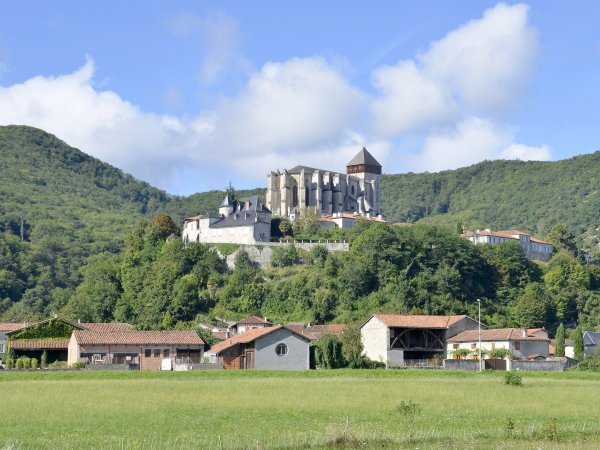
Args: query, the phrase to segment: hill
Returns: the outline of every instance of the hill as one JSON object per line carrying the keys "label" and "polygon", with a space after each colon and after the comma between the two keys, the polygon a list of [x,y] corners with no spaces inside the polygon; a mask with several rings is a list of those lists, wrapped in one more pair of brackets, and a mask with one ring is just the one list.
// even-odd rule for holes
{"label": "hill", "polygon": [[581,245],[591,248],[599,242],[598,224],[600,217],[600,152],[554,162],[518,161],[486,161],[469,167],[435,173],[384,175],[382,179],[382,208],[391,222],[420,222],[442,225],[455,230],[458,223],[465,223],[468,228],[525,229],[542,237],[555,223],[565,223],[576,236]]}

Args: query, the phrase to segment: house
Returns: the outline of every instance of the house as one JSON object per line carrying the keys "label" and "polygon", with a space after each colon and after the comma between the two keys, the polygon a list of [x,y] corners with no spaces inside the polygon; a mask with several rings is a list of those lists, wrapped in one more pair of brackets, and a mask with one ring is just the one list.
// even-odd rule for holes
{"label": "house", "polygon": [[129,365],[132,369],[147,370],[169,370],[180,367],[188,368],[192,365],[202,363],[204,343],[200,337],[193,331],[136,331],[130,330],[114,332],[115,331],[75,330],[68,343],[68,365],[83,361],[92,364]]}
{"label": "house", "polygon": [[319,339],[325,334],[332,334],[338,336],[342,334],[344,330],[348,329],[348,325],[344,324],[333,324],[315,325],[300,323],[291,323],[286,325],[286,327],[294,331],[307,337],[311,342],[315,341]]}
{"label": "house", "polygon": [[362,148],[346,166],[346,173],[342,173],[299,165],[284,171],[271,172],[267,177],[267,192],[266,199],[267,207],[277,216],[295,219],[304,208],[309,208],[319,215],[332,216],[338,213],[348,213],[350,220],[345,221],[341,217],[336,225],[342,228],[351,227],[354,222],[354,214],[376,217],[380,215],[380,179],[382,172],[382,166],[366,148]]}
{"label": "house", "polygon": [[42,353],[46,352],[48,364],[57,361],[67,361],[69,340],[73,331],[80,330],[101,330],[114,332],[133,329],[132,325],[124,323],[76,323],[55,315],[53,318],[37,322],[29,323],[2,324],[3,329],[8,329],[4,333],[15,358],[22,356],[32,357],[41,360]]}
{"label": "house", "polygon": [[385,363],[387,367],[399,367],[424,363],[430,364],[434,358],[441,360],[445,357],[447,339],[465,330],[477,329],[478,322],[465,315],[443,316],[423,315],[374,314],[361,327],[361,337],[364,348],[364,355],[371,360]]}
{"label": "house", "polygon": [[600,342],[600,332],[584,331],[583,333],[584,349],[584,353],[586,357],[592,356],[596,350],[597,347]]}
{"label": "house", "polygon": [[[530,334],[526,329],[510,328],[495,329],[481,330],[481,350],[487,352],[498,349],[507,349],[514,359],[532,359],[547,358],[549,355],[549,345],[550,341],[547,337]],[[477,358],[479,342],[479,331],[471,329],[463,331],[451,337],[447,341],[447,350],[448,354],[464,349],[471,352],[470,358]]]}
{"label": "house", "polygon": [[219,213],[213,212],[186,218],[183,225],[182,238],[184,242],[254,244],[271,241],[271,212],[257,196],[253,196],[241,199],[239,201],[230,199],[229,195],[226,195],[219,208]]}
{"label": "house", "polygon": [[309,369],[309,339],[305,336],[280,325],[274,326],[250,329],[214,345],[207,353],[211,362],[221,363],[225,369],[233,370],[242,369],[291,370],[304,370]]}
{"label": "house", "polygon": [[0,363],[4,364],[5,360],[5,354],[7,347],[8,336],[5,334],[8,332],[14,331],[27,325],[27,323],[14,323],[0,322]]}
{"label": "house", "polygon": [[229,331],[233,334],[239,334],[251,329],[270,327],[272,326],[272,323],[268,321],[266,317],[263,319],[257,316],[253,316],[241,320],[237,322],[229,327]]}
{"label": "house", "polygon": [[527,331],[528,334],[534,336],[542,337],[548,339],[549,339],[549,333],[546,329],[542,327],[543,328],[528,328]]}
{"label": "house", "polygon": [[529,233],[517,230],[493,231],[489,229],[464,232],[461,236],[467,239],[477,245],[485,244],[494,245],[506,242],[517,242],[522,246],[527,258],[545,261],[549,261],[552,256],[554,250],[553,245],[532,236]]}

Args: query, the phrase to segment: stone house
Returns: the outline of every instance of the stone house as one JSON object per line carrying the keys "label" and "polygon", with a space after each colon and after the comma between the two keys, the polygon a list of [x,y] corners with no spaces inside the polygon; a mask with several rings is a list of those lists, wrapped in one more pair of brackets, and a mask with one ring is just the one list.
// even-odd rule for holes
{"label": "stone house", "polygon": [[216,344],[206,353],[210,361],[222,364],[225,369],[234,370],[247,369],[282,370],[304,370],[309,369],[309,339],[305,336],[280,325],[276,326],[251,329]]}
{"label": "stone house", "polygon": [[272,327],[272,323],[268,321],[266,317],[263,319],[256,316],[252,316],[241,320],[235,323],[229,327],[231,334],[239,334],[251,329],[270,327]]}
{"label": "stone house", "polygon": [[[510,328],[503,328],[501,329],[495,329],[481,330],[481,346],[482,352],[489,352],[496,349],[506,349],[510,351],[513,359],[526,359],[547,358],[549,355],[549,347],[550,341],[547,337],[530,334],[526,329]],[[478,356],[479,337],[479,333],[477,329],[472,329],[463,331],[451,337],[447,341],[447,353],[451,356],[454,351],[461,349],[469,350],[471,353],[467,358],[474,359]]]}
{"label": "stone house", "polygon": [[181,365],[201,364],[203,357],[204,341],[193,331],[124,331],[120,332],[79,330],[73,332],[68,344],[68,364],[71,365],[76,362],[83,361],[89,364],[129,365],[131,369],[148,370],[170,370]]}
{"label": "stone house", "polygon": [[464,330],[477,329],[478,322],[465,315],[443,316],[423,315],[374,314],[361,327],[361,337],[364,348],[363,354],[371,360],[385,363],[387,367],[400,367],[421,364],[436,364],[437,359],[441,363],[446,354],[446,342],[448,338],[457,334]]}

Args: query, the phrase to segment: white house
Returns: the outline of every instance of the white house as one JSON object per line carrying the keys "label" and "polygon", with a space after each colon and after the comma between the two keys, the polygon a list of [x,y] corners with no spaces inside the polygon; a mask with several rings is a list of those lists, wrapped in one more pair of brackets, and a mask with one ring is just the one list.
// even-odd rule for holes
{"label": "white house", "polygon": [[[530,334],[527,330],[515,328],[504,328],[500,329],[495,329],[481,330],[481,350],[488,352],[497,349],[508,349],[514,359],[535,359],[541,357],[545,358],[549,356],[549,345],[550,341],[547,337]],[[477,329],[471,329],[459,333],[447,340],[447,353],[450,355],[460,349],[465,349],[471,351],[470,358],[475,358],[478,353],[479,339],[479,333]]]}
{"label": "white house", "polygon": [[266,317],[263,319],[257,316],[253,316],[241,320],[230,326],[229,329],[232,334],[239,334],[251,329],[270,327],[272,327],[272,323],[268,321]]}
{"label": "white house", "polygon": [[506,242],[518,242],[523,248],[526,256],[530,259],[535,259],[544,261],[548,261],[551,257],[554,250],[552,244],[533,237],[529,233],[517,230],[493,231],[490,229],[467,231],[462,236],[477,245],[485,244],[494,245]]}
{"label": "white house", "polygon": [[233,202],[227,195],[219,208],[219,213],[210,212],[204,215],[189,217],[184,220],[182,235],[184,242],[217,243],[254,244],[262,242],[271,242],[271,213],[256,195]]}
{"label": "white house", "polygon": [[444,316],[418,315],[374,314],[361,327],[361,338],[364,349],[364,355],[374,361],[379,361],[385,363],[387,367],[397,367],[412,365],[437,358],[441,360],[445,357],[446,345],[446,339],[463,331],[478,327],[478,322],[465,315]]}

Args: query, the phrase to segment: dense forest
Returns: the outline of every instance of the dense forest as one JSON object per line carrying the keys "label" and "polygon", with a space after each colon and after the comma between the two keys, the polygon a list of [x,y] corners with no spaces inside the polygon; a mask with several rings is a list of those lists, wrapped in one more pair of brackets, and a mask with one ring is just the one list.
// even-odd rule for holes
{"label": "dense forest", "polygon": [[[74,319],[97,321],[125,320],[147,329],[185,327],[198,317],[265,315],[275,321],[346,322],[361,320],[373,312],[418,312],[438,314],[461,313],[476,314],[476,299],[480,297],[485,321],[491,325],[556,326],[561,322],[596,327],[600,319],[600,276],[598,266],[584,264],[577,249],[594,237],[599,212],[597,153],[554,163],[486,162],[464,169],[433,174],[385,175],[382,182],[383,204],[389,219],[420,222],[416,225],[361,224],[345,236],[351,241],[351,252],[329,254],[322,247],[306,253],[292,247],[277,254],[272,268],[257,269],[242,252],[233,271],[227,271],[222,258],[210,247],[196,243],[185,248],[179,240],[165,241],[185,216],[215,208],[223,198],[223,191],[196,194],[189,197],[173,197],[69,146],[53,136],[31,127],[0,127],[0,320],[29,320],[59,313]],[[558,251],[548,264],[530,262],[517,244],[476,247],[456,235],[457,223],[475,227],[489,225],[495,228],[523,228],[537,232],[556,244]],[[298,222],[289,232],[300,234],[321,233]],[[265,192],[258,190],[237,192],[238,196]]]}

